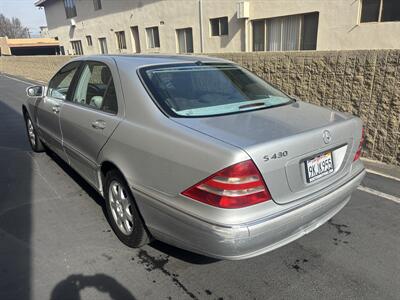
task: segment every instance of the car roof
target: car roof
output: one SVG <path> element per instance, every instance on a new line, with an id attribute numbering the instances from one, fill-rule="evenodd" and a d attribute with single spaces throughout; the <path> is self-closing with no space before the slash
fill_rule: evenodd
<path id="1" fill-rule="evenodd" d="M 139 54 L 135 55 L 103 55 L 83 56 L 79 57 L 73 60 L 95 60 L 101 58 L 106 57 L 114 59 L 117 63 L 120 62 L 129 63 L 139 67 L 158 64 L 179 63 L 194 63 L 199 61 L 204 62 L 217 62 L 224 63 L 233 62 L 219 58 L 205 56 L 183 55 L 164 55 L 156 54 L 158 55 L 146 54 Z"/>

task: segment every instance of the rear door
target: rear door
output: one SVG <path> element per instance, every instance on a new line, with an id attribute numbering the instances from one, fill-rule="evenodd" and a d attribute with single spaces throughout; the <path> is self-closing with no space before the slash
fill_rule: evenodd
<path id="1" fill-rule="evenodd" d="M 60 156 L 65 159 L 67 159 L 62 147 L 62 139 L 59 119 L 59 115 L 63 104 L 67 98 L 72 86 L 73 80 L 81 63 L 79 60 L 66 65 L 52 78 L 49 84 L 46 95 L 38 101 L 37 108 L 37 123 L 41 138 L 45 141 L 48 146 Z"/>
<path id="2" fill-rule="evenodd" d="M 71 166 L 93 185 L 98 187 L 97 168 L 98 170 L 97 157 L 100 151 L 116 128 L 123 114 L 123 101 L 117 101 L 122 99 L 122 92 L 118 81 L 114 80 L 118 78 L 117 71 L 114 61 L 108 58 L 102 58 L 102 61 L 89 61 L 85 62 L 81 69 L 71 100 L 64 103 L 60 116 L 61 129 L 63 134 L 63 145 L 69 159 Z"/>

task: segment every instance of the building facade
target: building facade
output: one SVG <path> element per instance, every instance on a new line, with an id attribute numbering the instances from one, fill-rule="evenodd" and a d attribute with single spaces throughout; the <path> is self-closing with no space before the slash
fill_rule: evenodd
<path id="1" fill-rule="evenodd" d="M 387 49 L 400 48 L 400 0 L 250 0 L 246 1 L 236 0 L 38 0 L 35 6 L 44 7 L 50 36 L 59 40 L 65 54 L 148 53 L 203 53 L 270 51 L 333 50 L 376 49 Z"/>

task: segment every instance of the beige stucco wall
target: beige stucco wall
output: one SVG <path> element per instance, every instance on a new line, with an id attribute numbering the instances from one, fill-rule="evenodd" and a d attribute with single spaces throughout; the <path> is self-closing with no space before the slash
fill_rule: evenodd
<path id="1" fill-rule="evenodd" d="M 128 48 L 121 53 L 131 53 L 135 51 L 130 26 L 138 26 L 139 30 L 141 49 L 144 53 L 154 52 L 171 53 L 177 53 L 177 44 L 176 29 L 188 27 L 193 27 L 193 38 L 194 52 L 201 53 L 201 41 L 199 7 L 202 1 L 203 16 L 202 20 L 204 51 L 216 53 L 245 51 L 246 49 L 251 50 L 251 20 L 314 12 L 320 13 L 317 43 L 317 50 L 389 49 L 400 48 L 400 22 L 370 23 L 359 24 L 359 17 L 361 5 L 361 0 L 250 0 L 250 19 L 237 19 L 236 12 L 236 0 L 154 0 L 126 1 L 122 0 L 102 1 L 103 9 L 95 11 L 93 7 L 93 1 L 85 0 L 76 0 L 77 10 L 76 27 L 71 29 L 70 20 L 66 19 L 63 1 L 59 0 L 49 0 L 45 7 L 50 36 L 59 37 L 62 45 L 72 53 L 70 40 L 81 40 L 85 54 L 96 54 L 100 52 L 98 38 L 106 36 L 109 53 L 118 53 L 115 31 L 125 30 Z M 228 16 L 229 24 L 229 36 L 212 37 L 210 30 L 210 18 L 221 17 Z M 145 28 L 159 25 L 160 39 L 161 49 L 148 49 Z M 86 40 L 86 35 L 92 35 L 93 46 L 89 47 Z"/>
<path id="2" fill-rule="evenodd" d="M 400 48 L 400 22 L 363 23 L 359 23 L 361 4 L 361 0 L 250 0 L 250 13 L 251 19 L 268 18 L 272 17 L 306 13 L 311 12 L 319 12 L 319 23 L 317 43 L 317 50 L 346 50 L 369 49 L 396 49 Z"/>

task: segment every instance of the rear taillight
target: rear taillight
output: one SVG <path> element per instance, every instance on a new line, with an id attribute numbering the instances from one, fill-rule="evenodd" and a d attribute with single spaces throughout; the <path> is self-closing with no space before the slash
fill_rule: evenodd
<path id="1" fill-rule="evenodd" d="M 266 186 L 260 173 L 251 159 L 243 162 L 235 164 L 216 173 L 197 184 L 184 191 L 182 194 L 193 199 L 210 205 L 222 208 L 241 208 L 270 200 L 271 196 Z"/>
<path id="2" fill-rule="evenodd" d="M 362 128 L 362 134 L 361 138 L 357 151 L 353 160 L 354 161 L 358 160 L 360 158 L 362 151 L 362 150 L 364 143 L 365 137 L 364 128 Z"/>

